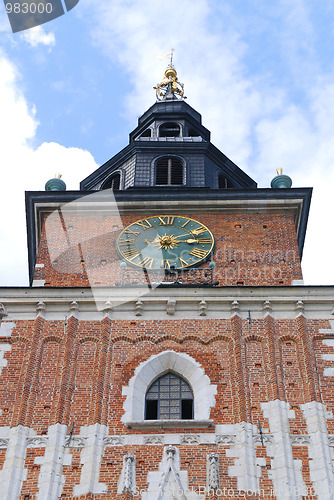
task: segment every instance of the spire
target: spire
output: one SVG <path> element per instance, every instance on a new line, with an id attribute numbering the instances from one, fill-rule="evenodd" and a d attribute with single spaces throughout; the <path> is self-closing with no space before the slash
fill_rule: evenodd
<path id="1" fill-rule="evenodd" d="M 170 63 L 165 72 L 165 76 L 162 81 L 153 87 L 156 91 L 156 95 L 158 100 L 166 100 L 185 99 L 184 92 L 184 84 L 179 82 L 177 77 L 177 73 L 173 65 L 173 55 L 174 49 L 171 49 L 170 59 Z"/>

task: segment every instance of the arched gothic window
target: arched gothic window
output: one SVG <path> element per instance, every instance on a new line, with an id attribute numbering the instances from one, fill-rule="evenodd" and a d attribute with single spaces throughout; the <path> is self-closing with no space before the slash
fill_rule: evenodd
<path id="1" fill-rule="evenodd" d="M 193 394 L 189 385 L 180 377 L 170 372 L 159 378 L 151 385 L 146 394 L 145 403 L 145 420 L 186 420 L 193 419 Z"/>
<path id="2" fill-rule="evenodd" d="M 114 191 L 119 190 L 120 188 L 120 175 L 121 174 L 117 173 L 108 178 L 102 186 L 102 189 L 111 189 Z"/>
<path id="3" fill-rule="evenodd" d="M 157 161 L 156 168 L 156 185 L 184 185 L 184 165 L 182 161 L 178 158 L 173 157 L 171 158 L 162 158 Z"/>
<path id="4" fill-rule="evenodd" d="M 159 126 L 159 137 L 179 137 L 180 135 L 180 126 L 179 124 L 170 122 L 171 123 L 165 123 Z"/>

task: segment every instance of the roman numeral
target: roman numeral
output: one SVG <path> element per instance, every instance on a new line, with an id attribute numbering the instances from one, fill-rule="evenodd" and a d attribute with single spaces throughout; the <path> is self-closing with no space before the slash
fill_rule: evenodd
<path id="1" fill-rule="evenodd" d="M 181 227 L 183 228 L 184 227 L 190 222 L 190 219 L 188 219 Z"/>
<path id="2" fill-rule="evenodd" d="M 197 241 L 199 244 L 210 244 L 212 243 L 212 239 L 210 238 L 198 238 Z"/>
<path id="3" fill-rule="evenodd" d="M 159 216 L 158 218 L 161 222 L 160 226 L 161 225 L 172 225 L 175 219 L 175 216 Z"/>
<path id="4" fill-rule="evenodd" d="M 205 257 L 207 255 L 207 251 L 202 249 L 196 248 L 194 248 L 189 254 L 199 258 L 201 259 Z"/>
<path id="5" fill-rule="evenodd" d="M 140 255 L 136 248 L 131 248 L 129 249 L 123 250 L 122 253 L 125 257 L 137 256 Z"/>
<path id="6" fill-rule="evenodd" d="M 144 221 L 140 221 L 136 222 L 136 224 L 146 229 L 153 226 L 151 224 L 148 220 L 142 220 Z"/>
<path id="7" fill-rule="evenodd" d="M 147 256 L 143 260 L 138 263 L 138 265 L 143 266 L 141 267 L 152 269 L 153 263 L 154 265 L 154 258 L 151 258 Z"/>
<path id="8" fill-rule="evenodd" d="M 130 230 L 131 229 L 127 229 L 123 232 L 126 234 L 132 234 L 136 236 L 137 236 L 141 233 L 138 231 L 138 232 Z"/>
<path id="9" fill-rule="evenodd" d="M 198 235 L 203 233 L 207 231 L 207 227 L 206 229 L 204 226 L 200 226 L 196 228 L 191 231 L 194 235 Z"/>
<path id="10" fill-rule="evenodd" d="M 129 245 L 127 246 L 134 244 L 135 240 L 136 239 L 126 239 L 122 238 L 119 240 L 119 244 L 120 246 L 123 245 Z"/>

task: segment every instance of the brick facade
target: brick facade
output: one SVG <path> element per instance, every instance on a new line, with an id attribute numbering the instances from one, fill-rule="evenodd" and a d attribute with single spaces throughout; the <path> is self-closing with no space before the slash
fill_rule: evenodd
<path id="1" fill-rule="evenodd" d="M 82 192 L 27 193 L 27 217 L 31 288 L 1 288 L 0 303 L 0 492 L 3 500 L 85 500 L 200 500 L 221 498 L 295 500 L 308 499 L 333 500 L 334 490 L 333 457 L 334 437 L 334 352 L 333 287 L 303 287 L 300 262 L 310 199 L 310 189 L 262 189 L 209 142 L 210 134 L 201 124 L 200 115 L 183 102 L 173 101 L 154 104 L 139 120 L 138 128 L 130 135 L 130 145 L 81 183 Z M 189 284 L 150 281 L 144 272 L 145 283 L 126 282 L 115 242 L 122 229 L 137 220 L 165 214 L 193 218 L 208 227 L 215 237 L 215 249 L 209 259 L 215 263 L 214 271 L 207 261 L 198 268 L 213 279 Z M 145 414 L 146 391 L 166 373 L 182 378 L 193 393 L 192 418 L 163 419 Z M 155 159 L 163 155 L 183 155 L 186 167 L 186 180 L 182 187 L 154 188 Z M 159 137 L 159 127 L 168 120 L 180 124 L 180 137 Z M 99 190 L 114 172 L 120 173 L 121 192 Z M 217 190 L 218 175 L 222 173 L 235 189 Z"/>
<path id="2" fill-rule="evenodd" d="M 183 305 L 186 295 L 178 298 L 174 317 L 169 319 L 166 310 L 159 313 L 161 319 L 149 319 L 154 302 L 165 303 L 159 289 L 146 297 L 142 318 L 135 317 L 134 303 L 132 312 L 115 307 L 111 313 L 94 313 L 100 320 L 85 320 L 87 305 L 70 305 L 66 321 L 54 319 L 60 312 L 58 301 L 48 296 L 46 309 L 40 302 L 35 320 L 17 320 L 9 336 L 2 339 L 2 343 L 11 346 L 4 353 L 4 361 L 0 379 L 1 393 L 1 411 L 2 447 L 10 450 L 9 429 L 28 429 L 21 467 L 27 474 L 21 483 L 20 498 L 40 498 L 41 486 L 39 482 L 51 430 L 58 425 L 65 427 L 63 447 L 67 458 L 61 465 L 61 498 L 75 498 L 74 489 L 84 483 L 81 472 L 85 466 L 84 451 L 92 428 L 98 424 L 104 429 L 102 450 L 99 465 L 99 485 L 106 493 L 97 494 L 98 486 L 81 498 L 127 498 L 117 493 L 124 455 L 133 454 L 135 458 L 136 487 L 143 492 L 147 491 L 149 472 L 158 472 L 166 445 L 176 446 L 180 457 L 180 470 L 188 472 L 189 489 L 201 494 L 207 485 L 207 457 L 213 453 L 219 456 L 220 489 L 233 491 L 233 498 L 244 498 L 240 488 L 237 463 L 250 458 L 240 456 L 238 426 L 248 424 L 253 442 L 252 451 L 258 470 L 246 478 L 250 490 L 255 480 L 260 491 L 251 498 L 260 498 L 264 490 L 267 498 L 283 498 L 284 493 L 273 497 L 271 490 L 280 488 L 270 472 L 275 466 L 275 457 L 270 450 L 275 434 L 271 428 L 274 424 L 266 405 L 276 402 L 288 405 L 288 447 L 294 462 L 301 460 L 301 488 L 318 488 L 308 468 L 312 436 L 305 413 L 305 406 L 312 403 L 331 411 L 334 398 L 334 384 L 325 369 L 331 369 L 333 356 L 332 323 L 325 319 L 309 319 L 309 312 L 315 306 L 310 302 L 304 314 L 302 301 L 288 301 L 290 308 L 282 319 L 281 304 L 285 297 L 260 303 L 259 289 L 253 288 L 257 296 L 249 317 L 246 310 L 240 310 L 240 301 L 228 301 L 221 296 L 221 313 L 214 302 L 208 308 L 207 317 L 202 318 L 190 311 L 191 319 L 185 317 Z M 134 422 L 124 422 L 126 390 L 142 363 L 166 352 L 185 354 L 199 364 L 214 390 L 214 404 L 210 411 L 210 419 L 204 424 L 196 420 L 191 424 L 169 427 L 146 424 L 142 427 Z M 328 414 L 326 435 L 328 451 L 333 443 L 334 419 Z M 317 498 L 317 495 L 302 495 L 306 498 Z M 61 311 L 66 309 L 62 300 Z M 6 458 L 2 450 L 2 462 Z M 264 439 L 262 444 L 260 430 Z"/>
<path id="3" fill-rule="evenodd" d="M 209 228 L 215 236 L 215 249 L 211 258 L 216 263 L 215 278 L 221 286 L 232 285 L 290 285 L 293 281 L 302 279 L 294 218 L 292 213 L 267 213 L 254 215 L 250 213 L 219 213 L 213 214 L 197 213 L 185 214 L 181 212 L 183 216 L 199 220 Z M 122 228 L 142 218 L 142 214 L 137 214 L 118 216 L 98 215 L 80 216 L 66 215 L 66 228 L 59 223 L 59 215 L 57 211 L 47 217 L 43 225 L 34 276 L 34 280 L 45 280 L 45 286 L 112 286 L 121 279 L 120 258 L 116 251 L 115 242 Z M 152 216 L 148 211 L 146 217 Z M 200 267 L 208 267 L 205 263 Z"/>

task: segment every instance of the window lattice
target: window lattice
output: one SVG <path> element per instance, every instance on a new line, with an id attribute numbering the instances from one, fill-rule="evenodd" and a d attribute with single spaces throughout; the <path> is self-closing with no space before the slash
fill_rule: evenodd
<path id="1" fill-rule="evenodd" d="M 158 161 L 156 167 L 156 185 L 180 185 L 184 184 L 184 168 L 183 163 L 180 159 L 176 158 L 163 158 Z"/>
<path id="2" fill-rule="evenodd" d="M 181 378 L 169 372 L 167 374 L 158 379 L 149 389 L 146 396 L 146 413 L 145 417 L 147 420 L 158 419 L 193 419 L 193 394 L 188 384 Z"/>

